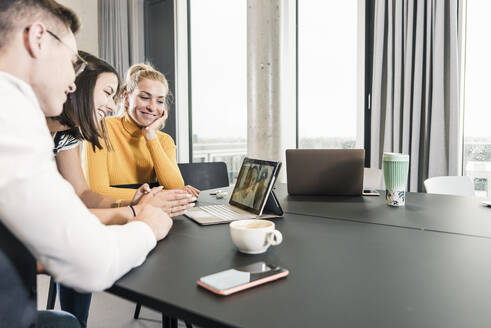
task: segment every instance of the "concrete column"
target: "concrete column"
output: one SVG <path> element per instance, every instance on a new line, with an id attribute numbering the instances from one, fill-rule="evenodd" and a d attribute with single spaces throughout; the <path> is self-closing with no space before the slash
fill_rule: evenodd
<path id="1" fill-rule="evenodd" d="M 281 161 L 283 157 L 284 147 L 282 139 L 282 117 L 281 113 L 280 74 L 281 69 L 280 62 L 281 36 L 281 0 L 247 0 L 247 74 L 248 82 L 247 86 L 248 116 L 247 143 L 249 157 Z"/>

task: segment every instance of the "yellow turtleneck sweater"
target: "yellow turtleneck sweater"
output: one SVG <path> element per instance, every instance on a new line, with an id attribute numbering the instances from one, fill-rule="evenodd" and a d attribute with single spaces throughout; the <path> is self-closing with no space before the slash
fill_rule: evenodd
<path id="1" fill-rule="evenodd" d="M 116 199 L 131 200 L 136 190 L 110 187 L 111 185 L 138 184 L 157 181 L 166 189 L 183 188 L 184 182 L 176 162 L 176 147 L 172 138 L 167 134 L 157 131 L 157 137 L 147 142 L 140 129 L 128 114 L 122 117 L 113 117 L 105 119 L 107 130 L 107 135 L 112 147 L 112 151 L 108 151 L 105 147 L 94 152 L 90 143 L 85 146 L 85 167 L 86 175 L 90 188 L 96 192 Z"/>

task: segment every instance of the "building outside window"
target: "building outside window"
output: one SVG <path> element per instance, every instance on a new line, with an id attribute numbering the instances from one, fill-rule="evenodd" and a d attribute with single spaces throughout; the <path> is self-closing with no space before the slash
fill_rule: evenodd
<path id="1" fill-rule="evenodd" d="M 247 9 L 247 0 L 190 0 L 190 34 L 191 78 L 192 122 L 192 162 L 205 162 L 224 161 L 227 165 L 231 183 L 235 180 L 247 150 L 246 139 L 247 135 Z"/>
<path id="2" fill-rule="evenodd" d="M 358 9 L 359 1 L 355 0 L 340 1 L 334 0 L 326 1 L 303 0 L 298 2 L 298 118 L 299 148 L 356 148 L 357 133 L 364 133 L 357 130 L 357 81 L 359 69 L 357 65 L 358 53 Z"/>
<path id="3" fill-rule="evenodd" d="M 491 131 L 490 127 L 491 113 L 489 102 L 490 87 L 489 78 L 491 74 L 491 47 L 488 41 L 488 32 L 491 28 L 491 21 L 488 14 L 491 10 L 491 2 L 482 0 L 467 1 L 465 65 L 464 124 L 463 173 L 472 179 L 477 196 L 487 198 L 491 196 L 490 190 L 491 184 Z"/>
<path id="4" fill-rule="evenodd" d="M 190 0 L 190 70 L 191 90 L 192 162 L 226 161 L 229 171 L 230 181 L 234 182 L 247 149 L 247 0 Z M 359 46 L 359 0 L 339 1 L 324 1 L 304 0 L 298 2 L 298 120 L 299 148 L 353 148 L 363 146 L 356 142 L 363 131 L 357 128 L 359 91 L 357 85 L 361 69 L 358 65 L 359 56 L 365 53 Z"/>

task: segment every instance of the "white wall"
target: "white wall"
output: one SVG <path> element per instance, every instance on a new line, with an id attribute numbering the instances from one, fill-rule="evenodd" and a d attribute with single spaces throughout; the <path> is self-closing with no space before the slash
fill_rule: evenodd
<path id="1" fill-rule="evenodd" d="M 98 36 L 98 0 L 57 0 L 59 3 L 64 5 L 75 11 L 81 22 L 81 29 L 76 37 L 78 46 L 78 49 L 86 51 L 97 56 L 99 55 Z"/>

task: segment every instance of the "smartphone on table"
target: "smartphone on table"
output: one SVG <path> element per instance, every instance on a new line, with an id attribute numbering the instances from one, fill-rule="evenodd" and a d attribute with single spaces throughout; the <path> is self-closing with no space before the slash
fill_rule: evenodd
<path id="1" fill-rule="evenodd" d="M 283 268 L 263 262 L 257 262 L 246 266 L 227 270 L 202 277 L 197 281 L 198 285 L 214 293 L 221 295 L 229 295 L 249 288 L 285 277 L 289 274 L 289 271 Z"/>

